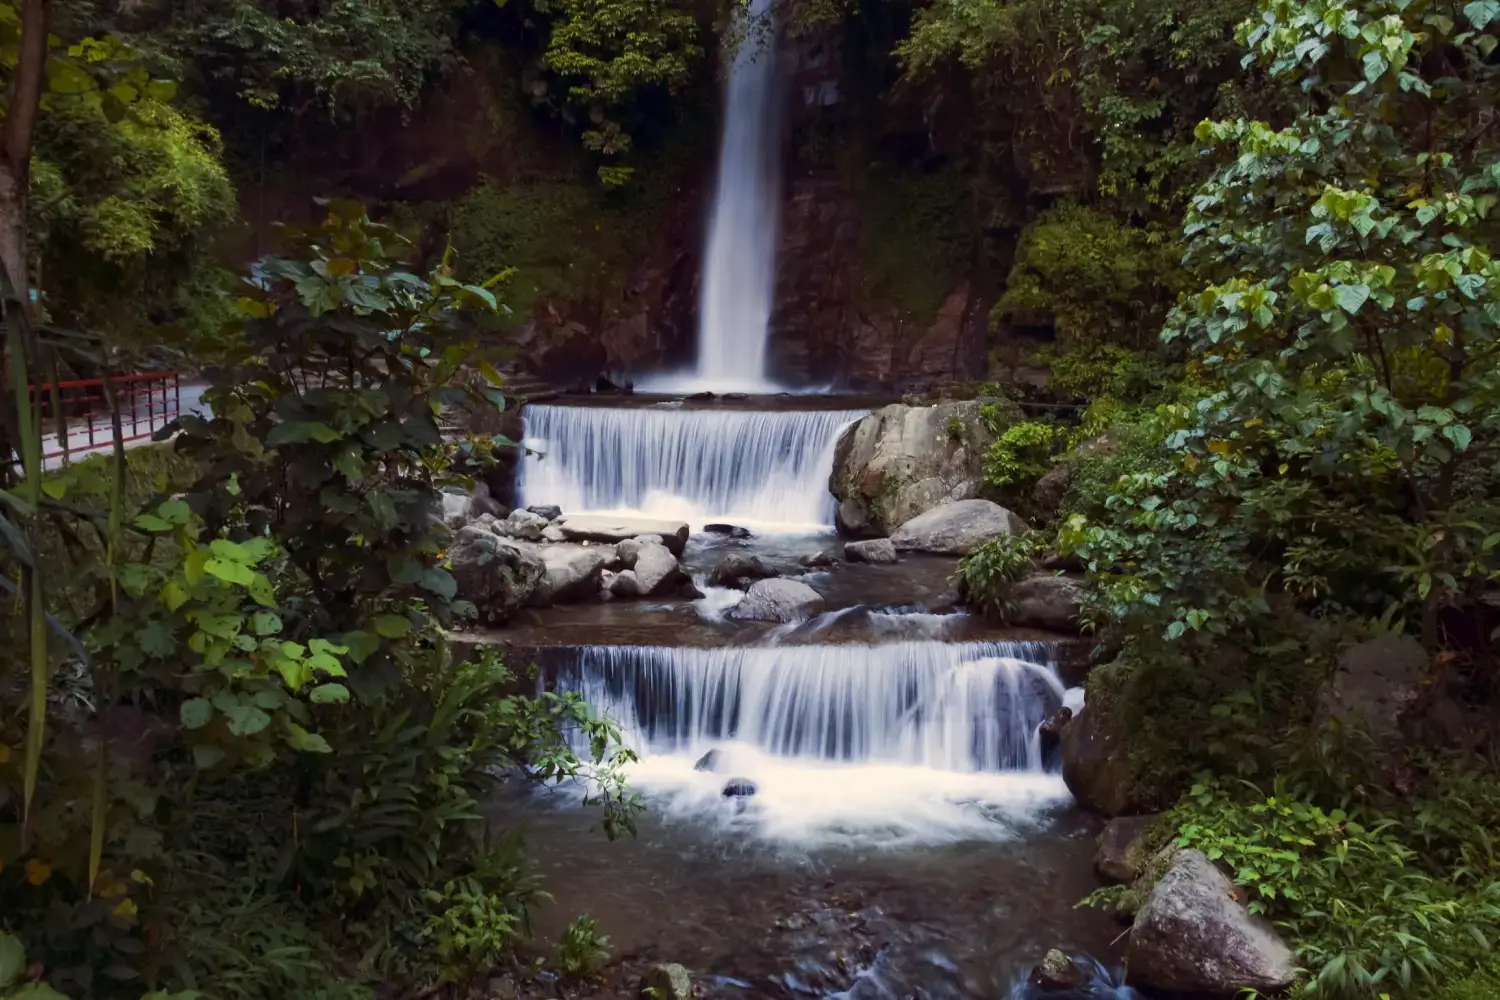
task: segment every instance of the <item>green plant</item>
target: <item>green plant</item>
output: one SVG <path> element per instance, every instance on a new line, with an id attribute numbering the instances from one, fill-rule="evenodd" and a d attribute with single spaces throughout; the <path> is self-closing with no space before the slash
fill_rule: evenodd
<path id="1" fill-rule="evenodd" d="M 984 615 L 1002 621 L 1014 613 L 1013 585 L 1033 570 L 1034 543 L 1027 535 L 999 536 L 986 542 L 968 556 L 961 559 L 955 579 L 961 599 Z"/>
<path id="2" fill-rule="evenodd" d="M 1008 427 L 990 447 L 985 456 L 985 481 L 989 486 L 1002 487 L 1022 485 L 1040 478 L 1047 470 L 1054 453 L 1066 438 L 1065 430 L 1056 424 L 1028 421 Z"/>
<path id="3" fill-rule="evenodd" d="M 589 915 L 582 915 L 565 928 L 553 956 L 554 964 L 566 979 L 583 979 L 599 971 L 608 961 L 611 953 L 608 938 L 598 934 L 595 922 Z"/>

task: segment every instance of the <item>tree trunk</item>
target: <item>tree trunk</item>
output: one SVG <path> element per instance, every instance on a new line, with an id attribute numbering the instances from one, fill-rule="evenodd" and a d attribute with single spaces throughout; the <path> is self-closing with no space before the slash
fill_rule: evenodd
<path id="1" fill-rule="evenodd" d="M 17 62 L 10 84 L 8 110 L 0 138 L 0 267 L 16 298 L 29 310 L 31 288 L 27 264 L 29 253 L 27 226 L 29 198 L 29 172 L 34 131 L 44 85 L 51 0 L 24 0 L 21 11 L 21 32 Z"/>

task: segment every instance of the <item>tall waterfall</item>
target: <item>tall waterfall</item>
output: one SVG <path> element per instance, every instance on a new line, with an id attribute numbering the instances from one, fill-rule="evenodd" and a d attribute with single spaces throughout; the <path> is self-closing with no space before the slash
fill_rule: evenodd
<path id="1" fill-rule="evenodd" d="M 772 0 L 752 0 L 748 18 L 740 21 L 741 36 L 729 73 L 715 192 L 707 238 L 701 291 L 697 367 L 690 377 L 668 376 L 645 380 L 641 385 L 666 391 L 688 388 L 697 389 L 764 391 L 775 389 L 766 376 L 766 352 L 775 281 L 775 257 L 779 210 L 779 114 Z"/>
<path id="2" fill-rule="evenodd" d="M 526 456 L 521 465 L 521 493 L 525 504 L 558 504 L 565 512 L 626 511 L 683 519 L 696 524 L 717 519 L 763 525 L 815 527 L 832 525 L 835 505 L 827 486 L 837 439 L 842 428 L 866 412 L 856 410 L 781 412 L 583 407 L 532 405 L 524 409 L 526 445 L 539 454 Z"/>
<path id="3" fill-rule="evenodd" d="M 856 763 L 914 765 L 954 772 L 1041 771 L 1043 764 L 1036 728 L 1062 703 L 1064 689 L 1050 665 L 1047 647 L 1040 643 L 971 643 L 905 642 L 882 645 L 687 648 L 612 646 L 581 647 L 554 672 L 560 689 L 579 692 L 597 711 L 621 724 L 627 740 L 642 754 L 702 751 L 717 743 L 734 739 L 773 756 Z"/>

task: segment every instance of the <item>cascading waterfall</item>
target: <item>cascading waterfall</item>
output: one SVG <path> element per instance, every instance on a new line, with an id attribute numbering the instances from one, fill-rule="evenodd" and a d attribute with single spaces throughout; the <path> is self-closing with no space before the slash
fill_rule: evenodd
<path id="1" fill-rule="evenodd" d="M 524 504 L 556 504 L 569 514 L 592 511 L 630 512 L 683 519 L 695 524 L 718 519 L 760 525 L 830 526 L 835 504 L 826 487 L 840 430 L 866 412 L 855 410 L 782 412 L 582 407 L 532 405 L 524 410 L 526 443 L 536 453 L 522 460 L 520 485 Z"/>
<path id="2" fill-rule="evenodd" d="M 766 349 L 775 285 L 775 255 L 779 213 L 778 98 L 772 0 L 752 0 L 748 18 L 740 23 L 742 33 L 729 74 L 715 194 L 708 231 L 701 293 L 697 367 L 692 377 L 664 376 L 641 384 L 668 392 L 683 388 L 724 390 L 775 391 L 766 376 Z"/>
<path id="3" fill-rule="evenodd" d="M 1044 766 L 1036 728 L 1063 702 L 1064 688 L 1047 661 L 1049 648 L 1041 643 L 982 642 L 972 643 L 905 642 L 880 645 L 697 648 L 617 646 L 579 647 L 553 674 L 560 690 L 579 692 L 596 710 L 619 723 L 628 741 L 640 754 L 697 752 L 733 739 L 773 756 L 823 761 L 912 765 L 954 772 L 1042 771 Z"/>

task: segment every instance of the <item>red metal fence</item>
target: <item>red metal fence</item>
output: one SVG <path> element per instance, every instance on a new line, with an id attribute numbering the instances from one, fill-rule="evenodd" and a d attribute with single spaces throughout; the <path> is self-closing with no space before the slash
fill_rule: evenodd
<path id="1" fill-rule="evenodd" d="M 103 379 L 84 379 L 30 386 L 35 401 L 38 393 L 43 417 L 43 453 L 45 458 L 88 453 L 115 443 L 114 422 L 109 409 Z M 178 371 L 115 376 L 111 378 L 119 411 L 122 443 L 148 439 L 181 413 L 181 380 Z M 63 432 L 59 433 L 59 409 Z"/>

